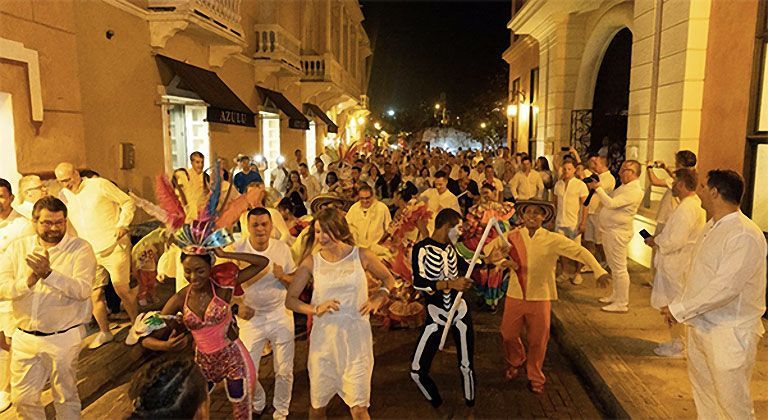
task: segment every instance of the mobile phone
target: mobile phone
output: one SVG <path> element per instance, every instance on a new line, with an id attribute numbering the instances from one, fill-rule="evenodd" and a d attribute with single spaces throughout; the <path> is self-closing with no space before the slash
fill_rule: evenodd
<path id="1" fill-rule="evenodd" d="M 568 146 L 562 146 L 561 149 L 561 151 L 570 151 L 570 147 Z"/>
<path id="2" fill-rule="evenodd" d="M 642 238 L 643 236 L 643 239 L 646 239 L 652 236 L 646 229 L 642 229 L 639 233 Z"/>

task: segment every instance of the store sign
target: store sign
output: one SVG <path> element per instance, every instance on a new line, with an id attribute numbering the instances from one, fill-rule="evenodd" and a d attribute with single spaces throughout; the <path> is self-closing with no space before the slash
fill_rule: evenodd
<path id="1" fill-rule="evenodd" d="M 248 113 L 211 107 L 207 107 L 207 121 L 210 122 L 244 126 L 255 127 L 255 119 L 253 114 Z"/>

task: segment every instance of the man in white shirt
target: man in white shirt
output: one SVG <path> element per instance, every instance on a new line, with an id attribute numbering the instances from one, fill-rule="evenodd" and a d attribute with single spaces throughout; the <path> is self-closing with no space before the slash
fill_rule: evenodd
<path id="1" fill-rule="evenodd" d="M 307 194 L 307 202 L 309 202 L 316 196 L 321 193 L 322 189 L 320 185 L 315 177 L 309 174 L 309 170 L 306 163 L 300 163 L 298 171 L 300 175 L 302 183 L 305 185 Z"/>
<path id="2" fill-rule="evenodd" d="M 448 179 L 447 174 L 443 171 L 437 171 L 434 176 L 434 188 L 427 189 L 420 195 L 420 199 L 426 202 L 429 209 L 432 215 L 427 227 L 428 231 L 432 232 L 434 228 L 435 217 L 442 209 L 449 208 L 453 209 L 461 214 L 461 210 L 456 196 L 447 189 Z"/>
<path id="3" fill-rule="evenodd" d="M 475 167 L 476 170 L 469 177 L 476 182 L 480 186 L 482 182 L 485 177 L 485 170 L 486 164 L 484 160 L 480 160 Z"/>
<path id="4" fill-rule="evenodd" d="M 14 209 L 28 220 L 31 220 L 32 216 L 32 209 L 36 201 L 48 194 L 45 186 L 38 175 L 28 175 L 23 177 L 19 181 L 19 193 L 17 198 L 17 202 L 14 206 Z"/>
<path id="5" fill-rule="evenodd" d="M 674 299 L 681 295 L 685 284 L 685 276 L 690 262 L 693 249 L 706 222 L 706 215 L 701 206 L 701 201 L 695 192 L 698 184 L 698 180 L 695 170 L 689 169 L 679 169 L 674 173 L 675 181 L 672 186 L 672 195 L 681 202 L 670 215 L 668 227 L 660 233 L 644 240 L 646 244 L 655 248 L 656 252 L 653 262 L 656 268 L 651 298 L 651 306 L 658 309 L 668 306 Z M 659 356 L 680 358 L 684 357 L 684 345 L 685 331 L 682 325 L 677 324 L 670 329 L 672 341 L 657 346 L 653 351 Z"/>
<path id="6" fill-rule="evenodd" d="M 34 229 L 30 221 L 13 209 L 12 204 L 14 197 L 10 183 L 6 179 L 0 178 L 0 254 L 2 254 L 14 240 L 20 237 L 33 234 Z M 10 405 L 10 338 L 15 328 L 13 320 L 11 301 L 0 301 L 0 412 L 6 410 Z"/>
<path id="7" fill-rule="evenodd" d="M 58 198 L 44 197 L 35 204 L 33 214 L 36 234 L 23 237 L 11 243 L 0 259 L 0 300 L 11 301 L 17 328 L 13 335 L 13 349 L 11 359 L 11 398 L 18 417 L 24 419 L 44 419 L 46 415 L 41 396 L 43 389 L 49 381 L 53 391 L 55 412 L 58 419 L 76 419 L 80 417 L 81 406 L 77 386 L 77 366 L 81 343 L 85 332 L 83 325 L 91 318 L 91 304 L 89 300 L 92 280 L 95 274 L 96 260 L 91 247 L 85 240 L 67 234 L 67 208 Z"/>
<path id="8" fill-rule="evenodd" d="M 241 339 L 248 350 L 258 370 L 264 346 L 268 341 L 272 345 L 274 357 L 275 387 L 273 402 L 275 419 L 284 419 L 288 416 L 292 390 L 294 350 L 294 326 L 293 313 L 285 308 L 286 290 L 288 278 L 283 276 L 294 271 L 295 267 L 288 244 L 272 238 L 272 221 L 269 211 L 264 208 L 255 208 L 248 212 L 248 234 L 231 246 L 232 252 L 242 252 L 265 256 L 271 261 L 269 267 L 260 274 L 258 279 L 244 290 L 245 294 L 240 302 L 237 316 Z M 263 387 L 257 382 L 252 407 L 255 412 L 261 413 L 266 405 L 266 397 Z"/>
<path id="9" fill-rule="evenodd" d="M 624 313 L 628 311 L 629 288 L 630 280 L 627 265 L 628 246 L 633 234 L 633 221 L 643 197 L 644 193 L 638 179 L 641 173 L 641 164 L 634 160 L 626 160 L 621 166 L 619 175 L 622 185 L 613 191 L 610 195 L 594 180 L 589 183 L 588 188 L 596 190 L 592 200 L 596 198 L 600 200 L 602 208 L 599 214 L 600 228 L 603 233 L 603 242 L 607 261 L 614 281 L 612 295 L 600 298 L 600 302 L 609 304 L 601 308 L 605 312 Z"/>
<path id="10" fill-rule="evenodd" d="M 55 173 L 57 180 L 62 186 L 60 197 L 69 209 L 69 220 L 79 236 L 91 245 L 96 255 L 98 265 L 97 274 L 93 281 L 92 299 L 95 317 L 101 331 L 90 344 L 89 348 L 97 348 L 113 339 L 109 326 L 104 290 L 107 283 L 107 273 L 132 322 L 137 315 L 136 288 L 131 289 L 130 280 L 131 246 L 129 232 L 129 227 L 135 212 L 135 203 L 129 196 L 109 181 L 99 177 L 82 179 L 71 163 L 64 162 L 56 166 Z"/>
<path id="11" fill-rule="evenodd" d="M 512 179 L 510 188 L 516 201 L 527 200 L 539 198 L 543 198 L 545 189 L 542 178 L 538 172 L 532 169 L 532 163 L 529 156 L 525 155 L 521 157 L 521 171 L 517 172 Z"/>
<path id="12" fill-rule="evenodd" d="M 358 190 L 358 201 L 352 205 L 346 215 L 346 219 L 348 223 L 356 245 L 363 248 L 370 248 L 381 240 L 389 226 L 391 219 L 389 208 L 383 203 L 376 198 L 371 187 L 367 185 L 362 185 Z"/>
<path id="13" fill-rule="evenodd" d="M 584 202 L 589 193 L 588 189 L 585 183 L 575 177 L 576 168 L 571 161 L 562 163 L 563 177 L 554 185 L 554 193 L 557 199 L 556 230 L 576 243 L 581 246 L 581 236 L 586 227 L 588 207 L 584 206 Z M 580 285 L 583 281 L 578 269 L 580 265 L 571 259 L 561 258 L 563 269 L 563 277 L 569 280 L 575 285 Z"/>
<path id="14" fill-rule="evenodd" d="M 598 216 L 600 208 L 600 200 L 595 197 L 589 201 L 588 212 L 586 228 L 583 235 L 584 245 L 601 263 L 605 267 L 605 256 L 602 244 L 602 233 L 599 228 L 599 223 Z M 600 181 L 599 184 L 606 193 L 610 195 L 615 188 L 616 180 L 610 172 L 605 158 L 593 153 L 588 160 L 588 167 L 590 171 L 597 175 Z"/>
<path id="15" fill-rule="evenodd" d="M 319 157 L 317 157 L 314 164 L 315 168 L 315 173 L 311 176 L 315 177 L 318 183 L 321 187 L 321 191 L 327 187 L 326 179 L 327 173 L 325 170 L 325 164 L 323 160 Z"/>
<path id="16" fill-rule="evenodd" d="M 279 156 L 276 161 L 277 167 L 273 169 L 270 173 L 270 186 L 274 189 L 279 192 L 281 196 L 285 195 L 287 188 L 289 180 L 289 171 L 285 168 L 285 164 L 283 156 Z"/>
<path id="17" fill-rule="evenodd" d="M 669 324 L 684 323 L 689 327 L 687 341 L 688 371 L 693 390 L 694 400 L 699 418 L 724 418 L 741 419 L 756 418 L 750 394 L 750 379 L 755 362 L 758 342 L 764 331 L 761 318 L 765 311 L 766 279 L 766 240 L 760 228 L 739 210 L 744 190 L 744 182 L 740 175 L 730 170 L 713 170 L 708 173 L 707 182 L 699 184 L 698 193 L 704 208 L 711 217 L 694 247 L 685 287 L 681 295 L 661 311 Z"/>
<path id="18" fill-rule="evenodd" d="M 481 183 L 479 183 L 479 187 L 482 187 L 482 185 L 489 185 L 493 186 L 495 190 L 496 196 L 495 200 L 499 202 L 503 201 L 503 194 L 504 186 L 501 180 L 495 177 L 495 172 L 494 168 L 491 164 L 487 164 L 485 168 L 484 177 Z"/>

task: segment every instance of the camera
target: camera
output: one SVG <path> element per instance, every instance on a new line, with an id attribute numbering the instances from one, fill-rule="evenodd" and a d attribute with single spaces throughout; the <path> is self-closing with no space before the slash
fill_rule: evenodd
<path id="1" fill-rule="evenodd" d="M 589 176 L 584 178 L 583 181 L 584 183 L 588 184 L 594 181 L 595 182 L 599 183 L 600 181 L 599 177 L 597 174 L 593 174 Z"/>
<path id="2" fill-rule="evenodd" d="M 570 151 L 571 147 L 567 146 L 562 146 L 561 149 L 561 151 Z"/>

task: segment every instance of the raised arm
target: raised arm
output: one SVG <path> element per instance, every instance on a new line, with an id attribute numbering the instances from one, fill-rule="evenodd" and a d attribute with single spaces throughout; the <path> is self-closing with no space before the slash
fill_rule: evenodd
<path id="1" fill-rule="evenodd" d="M 246 262 L 246 263 L 251 264 L 240 270 L 237 279 L 237 283 L 246 288 L 249 283 L 246 283 L 266 268 L 270 261 L 266 257 L 250 253 L 234 252 L 227 252 L 217 247 L 214 251 L 217 257 Z"/>

